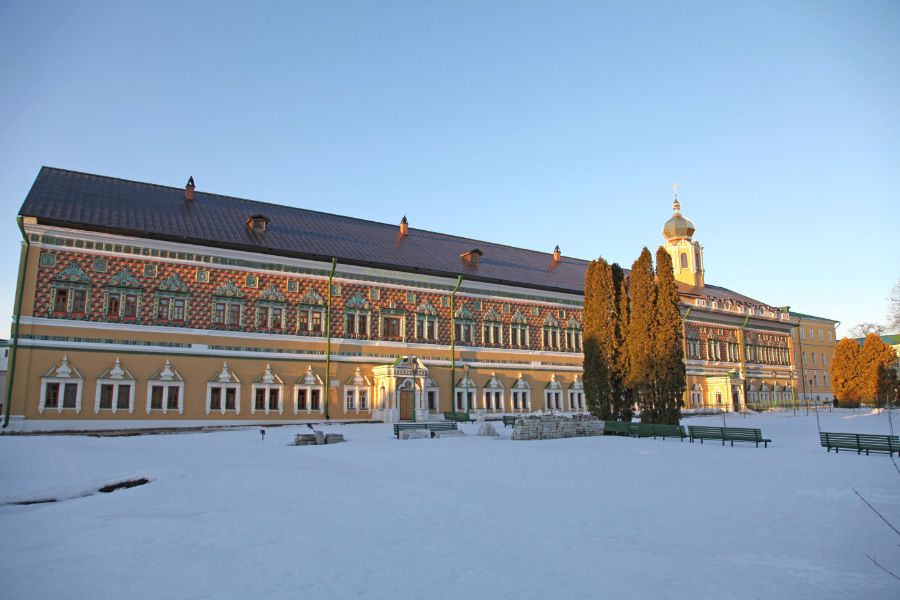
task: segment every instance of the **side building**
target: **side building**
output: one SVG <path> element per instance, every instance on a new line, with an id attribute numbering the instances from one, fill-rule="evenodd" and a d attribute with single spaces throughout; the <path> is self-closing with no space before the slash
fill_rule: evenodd
<path id="1" fill-rule="evenodd" d="M 3 427 L 27 430 L 227 425 L 321 421 L 395 421 L 441 419 L 443 411 L 472 411 L 495 415 L 547 410 L 579 412 L 586 408 L 582 384 L 582 312 L 586 261 L 522 249 L 411 228 L 404 218 L 398 226 L 196 191 L 192 179 L 185 188 L 173 188 L 44 167 L 19 211 L 23 242 L 9 373 Z M 685 405 L 738 409 L 748 402 L 790 403 L 797 378 L 791 334 L 797 320 L 787 312 L 704 282 L 702 247 L 692 239 L 693 224 L 680 215 L 678 200 L 664 234 L 681 287 L 688 380 Z"/>
<path id="2" fill-rule="evenodd" d="M 837 341 L 836 328 L 840 325 L 839 321 L 801 313 L 792 313 L 798 324 L 792 335 L 795 348 L 794 361 L 798 369 L 798 397 L 801 401 L 814 403 L 833 402 L 834 396 L 830 374 L 830 369 Z"/>

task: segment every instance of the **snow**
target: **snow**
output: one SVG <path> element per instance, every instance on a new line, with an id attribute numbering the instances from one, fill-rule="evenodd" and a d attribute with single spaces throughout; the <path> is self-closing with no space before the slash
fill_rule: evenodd
<path id="1" fill-rule="evenodd" d="M 307 427 L 269 427 L 263 441 L 257 429 L 104 438 L 80 436 L 1 436 L 0 452 L 0 598 L 48 598 L 530 598 L 899 598 L 900 583 L 870 562 L 866 553 L 900 575 L 900 539 L 851 491 L 855 489 L 900 529 L 900 474 L 886 455 L 834 454 L 820 447 L 815 416 L 783 412 L 725 416 L 730 426 L 757 427 L 774 442 L 768 448 L 605 436 L 536 441 L 510 441 L 511 428 L 498 428 L 500 438 L 473 435 L 480 424 L 461 425 L 469 436 L 397 441 L 389 424 L 317 425 L 317 429 L 345 434 L 347 444 L 296 447 L 288 444 Z M 836 412 L 821 414 L 822 431 L 889 433 L 885 414 Z M 106 494 L 93 492 L 106 484 L 145 477 L 149 484 Z M 684 424 L 721 425 L 723 416 L 685 418 Z M 60 502 L 18 507 L 8 503 L 49 498 Z"/>

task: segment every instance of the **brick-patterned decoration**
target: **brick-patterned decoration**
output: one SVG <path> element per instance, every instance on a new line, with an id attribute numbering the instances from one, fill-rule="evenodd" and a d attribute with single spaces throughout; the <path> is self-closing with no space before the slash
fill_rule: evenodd
<path id="1" fill-rule="evenodd" d="M 743 334 L 745 346 L 755 346 L 762 350 L 770 349 L 783 351 L 783 353 L 762 351 L 752 362 L 756 364 L 789 365 L 789 358 L 785 353 L 788 348 L 788 336 L 780 334 L 759 332 L 745 329 Z M 700 359 L 709 360 L 708 351 L 708 341 L 724 343 L 737 343 L 738 328 L 713 325 L 694 322 L 685 322 L 685 338 L 699 341 Z"/>
<path id="2" fill-rule="evenodd" d="M 106 258 L 106 271 L 94 271 L 94 255 L 70 251 L 43 251 L 55 255 L 55 261 L 41 261 L 37 280 L 34 313 L 38 317 L 78 319 L 99 322 L 117 322 L 264 333 L 297 333 L 297 311 L 302 297 L 312 290 L 327 300 L 328 281 L 263 273 L 253 274 L 255 286 L 248 287 L 248 273 L 244 270 L 192 266 L 157 260 L 111 256 Z M 332 295 L 332 336 L 340 338 L 344 336 L 344 312 L 346 303 L 358 294 L 369 304 L 369 339 L 377 339 L 381 314 L 389 310 L 401 311 L 405 318 L 405 342 L 449 345 L 451 316 L 447 294 L 418 289 L 413 290 L 351 282 L 341 282 L 339 295 Z M 488 312 L 503 325 L 503 341 L 508 341 L 509 326 L 518 312 L 530 329 L 529 350 L 541 350 L 543 323 L 547 317 L 559 318 L 563 314 L 567 321 L 561 327 L 581 325 L 582 311 L 570 309 L 561 312 L 558 307 L 497 300 L 476 300 L 457 294 L 455 304 L 457 309 L 464 304 L 474 315 L 474 345 L 482 346 L 482 316 Z M 57 277 L 73 263 L 85 272 L 89 278 L 90 289 L 85 315 L 55 314 L 51 308 L 53 285 L 65 285 Z M 240 327 L 213 324 L 214 293 L 230 279 L 240 292 L 244 308 Z M 156 319 L 156 303 L 159 292 L 171 296 L 177 293 L 163 284 L 174 275 L 185 284 L 188 306 L 185 321 L 177 323 Z M 284 329 L 260 329 L 256 324 L 258 300 L 273 285 L 284 297 Z M 106 295 L 113 285 L 123 290 L 130 289 L 140 296 L 137 318 L 111 317 L 106 316 Z M 438 340 L 414 339 L 417 308 L 426 301 L 436 310 L 438 322 Z M 378 300 L 373 300 L 369 292 L 374 288 L 378 290 Z M 268 307 L 273 304 L 270 296 L 262 299 Z M 131 277 L 121 276 L 124 269 Z M 317 335 L 306 331 L 303 335 Z M 118 284 L 112 280 L 118 276 Z"/>

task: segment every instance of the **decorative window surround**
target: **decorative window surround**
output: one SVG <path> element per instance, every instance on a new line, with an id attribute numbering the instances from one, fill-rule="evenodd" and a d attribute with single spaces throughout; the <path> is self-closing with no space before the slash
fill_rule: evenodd
<path id="1" fill-rule="evenodd" d="M 543 350 L 560 350 L 560 333 L 559 322 L 551 315 L 547 315 L 543 322 Z"/>
<path id="2" fill-rule="evenodd" d="M 273 282 L 261 293 L 257 305 L 257 328 L 277 332 L 281 332 L 284 327 L 284 317 L 287 311 L 287 299 Z"/>
<path id="3" fill-rule="evenodd" d="M 577 374 L 576 374 L 573 382 L 567 391 L 569 410 L 573 412 L 582 411 L 586 410 L 583 386 Z"/>
<path id="4" fill-rule="evenodd" d="M 181 415 L 184 411 L 184 379 L 176 370 L 172 369 L 170 361 L 166 360 L 163 368 L 159 370 L 148 380 L 147 395 L 147 406 L 146 411 L 148 415 L 154 410 L 161 411 L 164 415 L 170 410 L 176 410 Z M 153 393 L 153 387 L 162 387 L 162 403 L 160 408 L 152 409 Z M 177 408 L 169 408 L 169 400 L 171 396 L 177 394 Z"/>
<path id="5" fill-rule="evenodd" d="M 372 386 L 371 382 L 366 376 L 362 375 L 360 367 L 357 367 L 355 375 L 348 379 L 344 386 L 345 408 L 345 412 L 355 411 L 357 414 L 361 411 L 368 412 L 372 410 L 371 402 L 370 404 Z"/>
<path id="6" fill-rule="evenodd" d="M 414 337 L 416 340 L 437 341 L 439 336 L 438 323 L 438 314 L 435 308 L 426 300 L 416 310 L 416 316 Z"/>
<path id="7" fill-rule="evenodd" d="M 323 381 L 318 375 L 314 373 L 311 365 L 310 365 L 305 376 L 301 377 L 294 385 L 294 415 L 302 411 L 308 414 L 315 412 L 324 413 L 325 391 Z"/>
<path id="8" fill-rule="evenodd" d="M 531 411 L 531 387 L 529 383 L 524 380 L 522 373 L 519 372 L 518 379 L 511 390 L 512 411 Z"/>
<path id="9" fill-rule="evenodd" d="M 81 400 L 84 378 L 74 366 L 69 366 L 67 356 L 65 354 L 60 365 L 52 367 L 42 376 L 38 410 L 42 415 L 45 409 L 56 409 L 59 414 L 65 409 L 74 409 L 77 415 L 81 413 Z M 46 406 L 48 386 L 52 389 L 55 385 L 56 395 L 56 406 Z M 72 403 L 71 396 L 74 392 L 74 406 L 65 406 Z"/>
<path id="10" fill-rule="evenodd" d="M 344 309 L 344 337 L 351 339 L 368 339 L 370 332 L 370 305 L 360 292 L 356 292 L 346 303 Z"/>
<path id="11" fill-rule="evenodd" d="M 566 331 L 565 335 L 566 343 L 566 350 L 580 352 L 583 348 L 583 326 L 573 315 L 566 323 Z"/>
<path id="12" fill-rule="evenodd" d="M 424 408 L 430 411 L 438 412 L 440 408 L 440 391 L 437 383 L 432 377 L 426 377 L 422 385 L 423 389 L 423 396 L 424 400 L 422 402 Z"/>
<path id="13" fill-rule="evenodd" d="M 114 365 L 106 370 L 97 380 L 94 411 L 96 415 L 102 410 L 111 410 L 113 415 L 119 410 L 127 410 L 129 414 L 133 414 L 135 404 L 134 400 L 136 381 L 132 374 L 122 366 L 118 356 Z M 119 407 L 120 395 L 123 386 L 128 387 L 128 402 L 126 407 Z M 104 387 L 109 388 L 108 406 L 101 406 Z"/>
<path id="14" fill-rule="evenodd" d="M 483 389 L 483 403 L 482 408 L 496 412 L 497 411 L 503 412 L 505 409 L 505 389 L 501 381 L 497 380 L 496 373 L 492 372 L 491 378 Z"/>
<path id="15" fill-rule="evenodd" d="M 398 341 L 406 341 L 406 318 L 405 311 L 401 309 L 381 308 L 379 319 L 379 339 Z"/>
<path id="16" fill-rule="evenodd" d="M 267 415 L 271 412 L 277 411 L 279 414 L 283 414 L 283 382 L 280 377 L 273 373 L 270 364 L 267 365 L 265 372 L 258 377 L 252 385 L 252 392 L 250 408 L 251 414 L 261 411 Z M 263 407 L 257 407 L 257 399 L 263 400 Z M 270 405 L 277 404 L 275 408 Z"/>
<path id="17" fill-rule="evenodd" d="M 545 388 L 544 392 L 545 408 L 547 410 L 563 410 L 562 392 L 563 388 L 560 382 L 556 380 L 556 375 L 553 374 L 550 381 Z"/>
<path id="18" fill-rule="evenodd" d="M 90 311 L 90 303 L 92 294 L 90 281 L 86 273 L 78 265 L 74 260 L 51 281 L 49 304 L 51 314 L 57 317 L 62 317 L 80 319 L 86 319 Z"/>
<path id="19" fill-rule="evenodd" d="M 502 345 L 503 341 L 501 316 L 492 306 L 485 313 L 482 320 L 482 341 L 484 345 L 497 346 Z"/>
<path id="20" fill-rule="evenodd" d="M 213 326 L 223 328 L 241 328 L 243 322 L 244 302 L 243 292 L 234 284 L 233 279 L 229 278 L 213 292 L 211 298 L 212 307 L 211 316 Z"/>
<path id="21" fill-rule="evenodd" d="M 454 405 L 456 411 L 463 411 L 475 409 L 475 399 L 477 395 L 478 388 L 474 381 L 469 376 L 468 380 L 465 376 L 458 381 L 454 391 Z M 468 392 L 468 408 L 465 401 L 467 390 Z"/>
<path id="22" fill-rule="evenodd" d="M 210 414 L 213 409 L 224 415 L 229 410 L 233 410 L 237 416 L 240 412 L 240 395 L 241 383 L 237 376 L 230 369 L 225 361 L 221 370 L 217 371 L 207 383 L 206 406 L 206 414 Z M 216 393 L 218 397 L 218 408 L 214 407 L 213 397 Z M 233 401 L 233 407 L 229 407 L 230 401 Z"/>
<path id="23" fill-rule="evenodd" d="M 702 388 L 699 384 L 695 383 L 691 386 L 690 397 L 690 407 L 699 407 L 703 405 L 703 393 Z"/>
<path id="24" fill-rule="evenodd" d="M 298 315 L 297 326 L 297 334 L 307 336 L 322 336 L 324 332 L 326 315 L 324 306 L 325 302 L 321 295 L 313 288 L 309 288 L 300 299 L 297 311 Z"/>

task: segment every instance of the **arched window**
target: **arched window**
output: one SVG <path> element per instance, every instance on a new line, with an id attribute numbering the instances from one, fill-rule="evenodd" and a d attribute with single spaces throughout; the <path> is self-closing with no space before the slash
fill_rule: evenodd
<path id="1" fill-rule="evenodd" d="M 682 252 L 681 255 L 681 268 L 684 269 L 688 268 L 688 258 L 686 253 Z"/>

